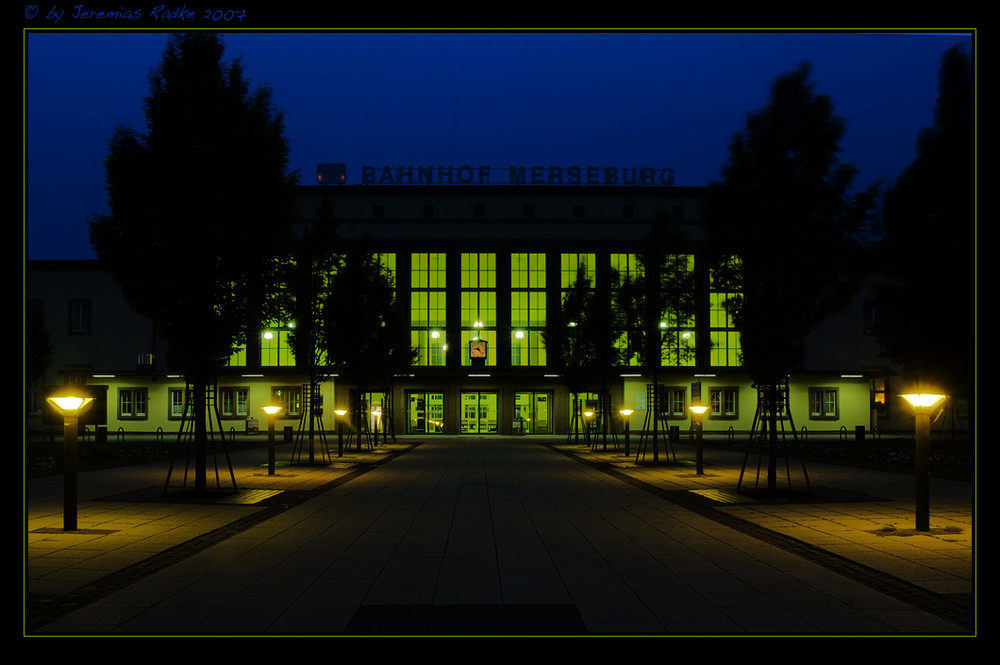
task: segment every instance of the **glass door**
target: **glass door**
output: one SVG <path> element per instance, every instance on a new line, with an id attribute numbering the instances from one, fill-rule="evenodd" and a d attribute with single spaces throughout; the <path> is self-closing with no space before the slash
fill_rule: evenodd
<path id="1" fill-rule="evenodd" d="M 551 393 L 545 392 L 516 392 L 515 397 L 515 427 L 520 426 L 522 434 L 551 434 L 551 425 L 548 411 L 551 400 Z"/>
<path id="2" fill-rule="evenodd" d="M 462 413 L 461 422 L 461 430 L 463 434 L 497 434 L 497 407 L 498 397 L 496 392 L 466 392 L 461 394 Z"/>
<path id="3" fill-rule="evenodd" d="M 415 392 L 409 394 L 408 407 L 408 422 L 407 429 L 410 434 L 444 434 L 443 416 L 444 406 L 444 397 L 442 393 L 431 393 Z"/>

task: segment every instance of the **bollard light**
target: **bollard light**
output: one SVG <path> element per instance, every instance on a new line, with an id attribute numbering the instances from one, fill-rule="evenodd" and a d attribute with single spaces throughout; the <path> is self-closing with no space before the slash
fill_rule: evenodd
<path id="1" fill-rule="evenodd" d="M 930 418 L 941 402 L 945 399 L 945 395 L 933 392 L 917 392 L 900 395 L 913 408 L 915 416 L 915 457 L 916 505 L 915 528 L 919 531 L 929 531 L 929 488 L 930 484 L 929 473 L 929 454 Z"/>
<path id="2" fill-rule="evenodd" d="M 338 457 L 343 457 L 343 418 L 349 412 L 345 409 L 341 408 L 333 410 L 337 417 L 338 450 Z"/>
<path id="3" fill-rule="evenodd" d="M 703 474 L 703 414 L 708 410 L 708 406 L 702 405 L 691 405 L 688 409 L 692 412 L 695 427 L 696 441 L 696 472 L 699 476 Z"/>
<path id="4" fill-rule="evenodd" d="M 275 475 L 275 420 L 282 407 L 278 405 L 265 405 L 260 408 L 268 415 L 268 475 Z"/>
<path id="5" fill-rule="evenodd" d="M 90 408 L 95 398 L 67 392 L 50 396 L 46 399 L 63 418 L 64 432 L 64 448 L 63 527 L 65 531 L 72 531 L 77 529 L 77 518 L 78 430 L 79 417 Z"/>
<path id="6" fill-rule="evenodd" d="M 629 438 L 629 418 L 633 412 L 633 409 L 623 408 L 619 411 L 623 418 L 624 432 L 625 456 L 629 458 L 630 454 L 629 445 L 630 445 Z"/>

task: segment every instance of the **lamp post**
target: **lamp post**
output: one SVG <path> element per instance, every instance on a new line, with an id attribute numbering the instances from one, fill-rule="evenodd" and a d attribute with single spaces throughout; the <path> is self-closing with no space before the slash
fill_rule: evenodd
<path id="1" fill-rule="evenodd" d="M 334 413 L 336 414 L 337 418 L 338 451 L 338 457 L 343 457 L 343 418 L 347 413 L 347 409 L 335 409 Z"/>
<path id="2" fill-rule="evenodd" d="M 265 405 L 260 408 L 268 415 L 268 475 L 275 475 L 275 422 L 276 416 L 281 410 L 282 406 L 272 405 Z"/>
<path id="3" fill-rule="evenodd" d="M 623 408 L 619 410 L 623 418 L 625 456 L 630 457 L 629 421 L 629 416 L 633 413 L 633 409 Z"/>
<path id="4" fill-rule="evenodd" d="M 584 419 L 585 435 L 585 442 L 590 445 L 591 442 L 591 422 L 594 412 L 590 410 L 587 410 L 583 412 Z"/>
<path id="5" fill-rule="evenodd" d="M 72 394 L 52 395 L 46 399 L 63 418 L 64 432 L 64 460 L 63 527 L 65 531 L 72 531 L 77 529 L 77 488 L 78 462 L 77 449 L 79 416 L 91 406 L 94 398 Z"/>
<path id="6" fill-rule="evenodd" d="M 915 466 L 916 488 L 916 507 L 915 528 L 919 531 L 929 531 L 929 453 L 930 417 L 945 396 L 941 394 L 931 393 L 912 393 L 900 395 L 913 407 L 915 417 Z"/>
<path id="7" fill-rule="evenodd" d="M 691 405 L 689 408 L 693 415 L 696 438 L 696 472 L 699 476 L 703 474 L 703 414 L 707 411 L 708 407 L 704 405 Z"/>

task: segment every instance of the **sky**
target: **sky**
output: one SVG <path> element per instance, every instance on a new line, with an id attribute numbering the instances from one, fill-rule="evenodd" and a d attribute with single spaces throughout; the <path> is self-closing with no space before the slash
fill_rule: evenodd
<path id="1" fill-rule="evenodd" d="M 292 169 L 300 171 L 302 184 L 314 184 L 319 163 L 345 163 L 350 184 L 360 183 L 362 166 L 595 166 L 672 168 L 677 186 L 703 186 L 720 179 L 732 136 L 744 128 L 747 114 L 766 105 L 773 80 L 809 61 L 816 92 L 831 96 L 835 113 L 847 123 L 839 159 L 859 167 L 858 187 L 883 179 L 890 182 L 914 159 L 918 131 L 932 125 L 941 55 L 953 45 L 962 45 L 974 55 L 971 33 L 654 31 L 570 32 L 288 32 L 225 32 L 226 60 L 239 56 L 251 85 L 271 88 L 273 105 L 284 114 Z M 87 237 L 87 217 L 108 211 L 102 166 L 114 128 L 122 122 L 143 129 L 142 101 L 149 91 L 148 73 L 160 61 L 168 36 L 162 32 L 40 31 L 25 35 L 25 254 L 28 259 L 94 259 Z"/>

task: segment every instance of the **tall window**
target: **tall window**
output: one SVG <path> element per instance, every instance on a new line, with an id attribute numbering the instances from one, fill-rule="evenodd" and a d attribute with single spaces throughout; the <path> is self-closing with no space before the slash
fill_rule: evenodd
<path id="1" fill-rule="evenodd" d="M 634 280 L 639 278 L 644 274 L 636 254 L 614 253 L 610 255 L 610 266 L 612 271 L 617 277 L 617 282 L 621 284 L 628 280 Z M 628 333 L 624 331 L 614 345 L 623 357 L 628 344 Z M 626 362 L 633 366 L 639 365 L 639 356 L 633 352 Z"/>
<path id="2" fill-rule="evenodd" d="M 410 313 L 411 345 L 419 350 L 415 364 L 423 366 L 445 366 L 445 357 L 448 343 L 445 335 L 446 319 L 446 255 L 442 253 L 416 253 L 411 255 L 410 296 Z"/>
<path id="3" fill-rule="evenodd" d="M 710 314 L 709 335 L 711 344 L 710 361 L 711 366 L 726 367 L 737 367 L 741 365 L 741 358 L 740 337 L 730 313 L 726 307 L 726 301 L 739 295 L 738 293 L 721 289 L 713 277 L 710 295 Z"/>
<path id="4" fill-rule="evenodd" d="M 468 352 L 470 341 L 486 341 L 488 350 L 485 365 L 491 366 L 496 364 L 495 335 L 497 323 L 496 302 L 496 255 L 489 253 L 467 253 L 461 255 L 461 341 L 463 349 L 462 365 L 472 364 Z"/>
<path id="5" fill-rule="evenodd" d="M 694 350 L 696 339 L 695 314 L 686 310 L 688 304 L 680 304 L 678 309 L 672 309 L 664 313 L 663 318 L 659 323 L 661 331 L 661 365 L 674 367 L 693 366 L 696 360 Z M 667 297 L 685 303 L 693 301 L 693 289 L 694 255 L 674 254 L 667 257 L 660 287 L 667 293 Z"/>
<path id="6" fill-rule="evenodd" d="M 73 299 L 68 301 L 68 332 L 71 334 L 91 334 L 91 300 L 87 299 Z"/>
<path id="7" fill-rule="evenodd" d="M 515 253 L 511 255 L 511 366 L 545 366 L 546 360 L 543 333 L 546 323 L 546 278 L 544 254 Z"/>
<path id="8" fill-rule="evenodd" d="M 572 288 L 576 282 L 580 268 L 583 268 L 584 274 L 590 281 L 592 287 L 596 278 L 596 262 L 594 254 L 574 253 L 561 254 L 561 264 L 560 268 L 561 278 L 561 289 L 566 290 Z"/>

